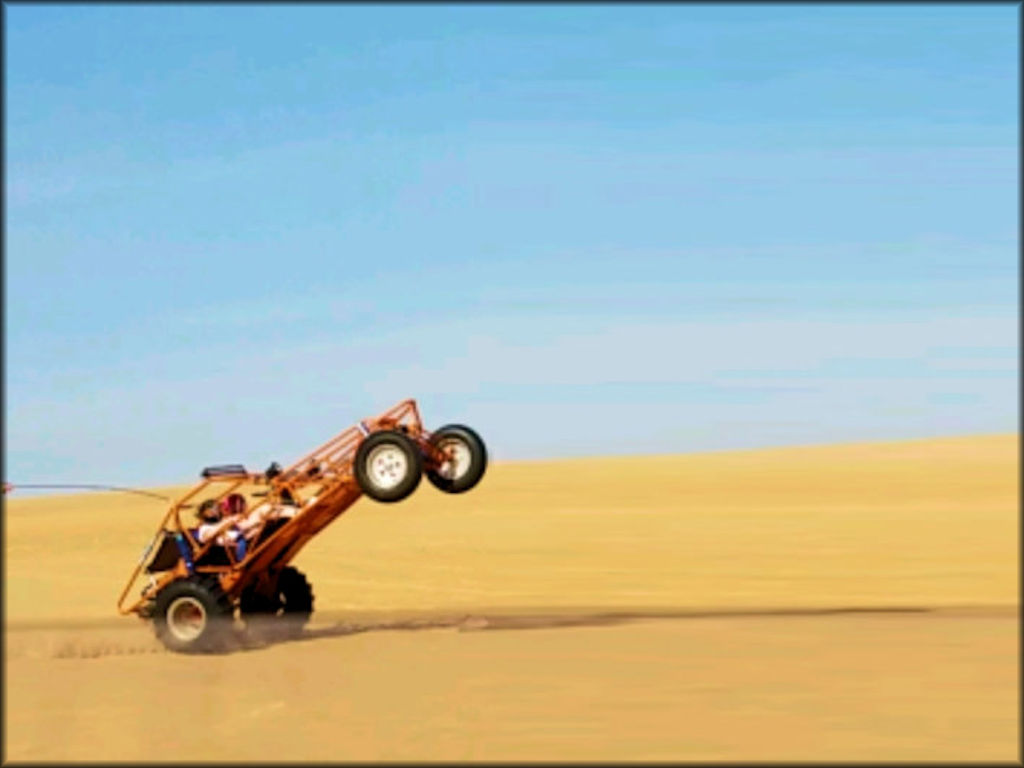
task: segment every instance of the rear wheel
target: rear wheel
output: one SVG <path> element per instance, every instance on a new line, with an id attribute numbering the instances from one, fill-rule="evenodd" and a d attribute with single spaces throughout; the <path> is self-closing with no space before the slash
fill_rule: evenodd
<path id="1" fill-rule="evenodd" d="M 416 488 L 421 480 L 423 469 L 423 460 L 417 445 L 403 433 L 391 430 L 383 430 L 370 435 L 363 440 L 356 452 L 354 467 L 355 476 L 361 490 L 368 496 L 378 501 L 388 503 L 399 501 L 409 496 Z"/>
<path id="2" fill-rule="evenodd" d="M 223 591 L 215 575 L 195 575 L 188 578 L 173 582 L 161 591 L 156 597 L 152 614 L 157 637 L 169 650 L 185 653 L 210 653 L 224 650 L 232 628 L 233 606 L 229 598 Z"/>
<path id="3" fill-rule="evenodd" d="M 287 566 L 280 571 L 274 591 L 269 595 L 260 593 L 251 588 L 244 590 L 240 598 L 240 612 L 248 630 L 270 639 L 285 639 L 299 635 L 312 614 L 314 598 L 311 586 L 303 573 L 292 566 Z"/>
<path id="4" fill-rule="evenodd" d="M 487 466 L 487 454 L 485 445 L 479 435 L 467 426 L 461 425 L 447 425 L 431 433 L 431 445 L 444 457 L 436 467 L 429 468 L 426 472 L 428 478 L 435 487 L 447 493 L 462 493 L 474 487 L 482 478 Z"/>

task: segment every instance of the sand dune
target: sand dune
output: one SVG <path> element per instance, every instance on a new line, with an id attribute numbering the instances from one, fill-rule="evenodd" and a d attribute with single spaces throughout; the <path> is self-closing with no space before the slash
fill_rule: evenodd
<path id="1" fill-rule="evenodd" d="M 164 507 L 143 497 L 103 493 L 5 500 L 6 758 L 12 760 L 668 759 L 672 760 L 1017 759 L 1019 436 L 989 436 L 680 456 L 622 457 L 494 464 L 477 490 L 449 497 L 424 484 L 408 501 L 392 506 L 361 500 L 301 554 L 296 564 L 308 573 L 316 594 L 317 617 L 302 640 L 260 648 L 241 637 L 237 654 L 196 658 L 165 653 L 138 619 L 116 617 L 114 601 Z M 54 714 L 68 725 L 62 739 L 51 736 Z M 178 705 L 174 719 L 156 715 Z"/>

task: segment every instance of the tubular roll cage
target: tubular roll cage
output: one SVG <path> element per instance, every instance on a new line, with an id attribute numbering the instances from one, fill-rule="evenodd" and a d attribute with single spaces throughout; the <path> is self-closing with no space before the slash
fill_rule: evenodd
<path id="1" fill-rule="evenodd" d="M 424 429 L 415 400 L 406 399 L 374 418 L 360 421 L 276 474 L 245 472 L 242 467 L 222 473 L 204 473 L 204 479 L 171 505 L 139 560 L 117 603 L 119 614 L 142 613 L 146 603 L 171 582 L 198 573 L 216 574 L 226 594 L 235 600 L 249 584 L 255 584 L 258 591 L 267 591 L 273 587 L 274 574 L 291 561 L 309 540 L 349 508 L 363 494 L 353 474 L 353 459 L 360 443 L 371 433 L 387 429 L 400 430 L 418 444 L 424 456 L 424 467 L 436 467 L 446 458 L 431 445 L 429 432 Z M 239 559 L 233 547 L 216 543 L 220 534 L 232 526 L 233 520 L 223 521 L 217 530 L 205 543 L 199 542 L 182 520 L 181 511 L 195 506 L 194 500 L 215 484 L 228 485 L 213 496 L 217 502 L 246 485 L 266 486 L 266 503 L 275 504 L 290 493 L 299 511 L 261 541 L 261 536 L 269 521 L 264 519 L 251 537 L 250 549 Z M 174 536 L 181 556 L 176 565 L 164 573 L 149 576 L 150 581 L 135 602 L 124 605 L 156 545 L 168 534 Z M 201 559 L 214 547 L 221 547 L 227 554 L 228 564 L 201 564 Z"/>

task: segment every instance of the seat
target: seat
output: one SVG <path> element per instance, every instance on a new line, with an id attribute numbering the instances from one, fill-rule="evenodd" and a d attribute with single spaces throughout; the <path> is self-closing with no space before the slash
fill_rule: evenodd
<path id="1" fill-rule="evenodd" d="M 193 561 L 195 566 L 227 566 L 232 564 L 225 546 L 214 544 L 199 558 Z"/>
<path id="2" fill-rule="evenodd" d="M 268 539 L 273 534 L 289 521 L 289 518 L 275 518 L 268 521 L 264 526 L 262 530 L 252 545 L 254 547 L 258 546 Z"/>
<path id="3" fill-rule="evenodd" d="M 181 555 L 175 540 L 175 534 L 170 531 L 164 530 L 161 542 L 152 559 L 145 569 L 149 573 L 155 573 L 169 570 L 175 566 L 180 559 Z"/>

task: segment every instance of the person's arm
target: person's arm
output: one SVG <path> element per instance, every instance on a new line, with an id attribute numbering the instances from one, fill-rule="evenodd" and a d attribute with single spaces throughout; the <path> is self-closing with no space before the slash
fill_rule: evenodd
<path id="1" fill-rule="evenodd" d="M 260 525 L 270 512 L 270 504 L 264 503 L 254 509 L 246 516 L 238 521 L 238 526 L 245 536 L 249 536 Z"/>
<path id="2" fill-rule="evenodd" d="M 238 528 L 239 516 L 234 515 L 224 519 L 222 523 L 221 534 L 217 537 L 217 542 L 224 546 L 228 546 L 236 541 L 240 535 Z"/>
<path id="3" fill-rule="evenodd" d="M 196 538 L 199 543 L 205 543 L 210 537 L 216 529 L 216 526 L 207 523 L 203 523 L 198 528 L 196 532 Z"/>
<path id="4" fill-rule="evenodd" d="M 216 537 L 218 543 L 225 544 L 225 537 L 235 533 L 232 531 L 228 530 L 234 521 L 226 519 L 215 524 L 211 523 L 202 524 L 197 531 L 196 538 L 200 543 L 204 543 L 210 539 Z"/>
<path id="5" fill-rule="evenodd" d="M 200 543 L 204 543 L 210 539 L 216 537 L 217 544 L 226 545 L 237 539 L 238 533 L 231 529 L 236 523 L 235 517 L 228 517 L 215 524 L 211 523 L 204 523 L 198 528 L 196 537 Z"/>

